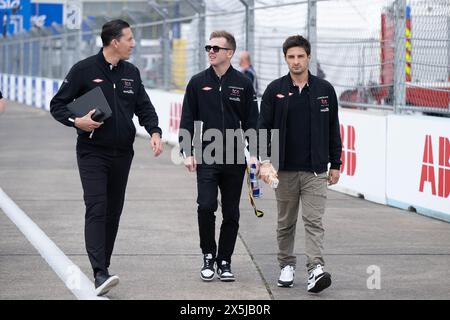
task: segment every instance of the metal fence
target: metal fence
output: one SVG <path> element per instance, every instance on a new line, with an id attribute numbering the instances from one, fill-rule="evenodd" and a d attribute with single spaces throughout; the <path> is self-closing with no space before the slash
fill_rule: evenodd
<path id="1" fill-rule="evenodd" d="M 450 3 L 446 0 L 308 0 L 300 1 L 278 0 L 205 0 L 184 0 L 182 10 L 171 8 L 163 1 L 152 1 L 148 13 L 142 12 L 138 18 L 127 10 L 117 15 L 131 22 L 136 40 L 136 47 L 132 60 L 139 68 L 146 86 L 152 88 L 174 89 L 183 90 L 192 75 L 207 67 L 206 54 L 203 49 L 212 30 L 226 29 L 235 35 L 238 47 L 232 62 L 237 69 L 239 52 L 243 50 L 250 51 L 258 78 L 260 94 L 272 80 L 288 72 L 281 49 L 283 41 L 290 35 L 299 34 L 307 36 L 312 44 L 312 72 L 331 82 L 335 88 L 342 107 L 363 109 L 372 108 L 393 110 L 397 112 L 421 112 L 450 115 Z M 62 79 L 74 63 L 100 50 L 100 27 L 108 18 L 99 14 L 99 18 L 80 30 L 69 30 L 59 26 L 43 29 L 35 29 L 27 33 L 0 39 L 0 73 L 28 75 Z"/>

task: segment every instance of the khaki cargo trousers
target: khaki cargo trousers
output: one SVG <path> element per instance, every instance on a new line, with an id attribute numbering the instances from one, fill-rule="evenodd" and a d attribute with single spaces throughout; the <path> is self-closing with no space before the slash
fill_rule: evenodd
<path id="1" fill-rule="evenodd" d="M 323 249 L 324 229 L 322 224 L 322 220 L 325 209 L 327 194 L 327 171 L 316 176 L 314 173 L 301 171 L 278 171 L 279 185 L 275 192 L 276 194 L 278 214 L 277 231 L 277 238 L 279 250 L 278 255 L 278 261 L 281 268 L 287 265 L 296 266 L 296 257 L 294 253 L 295 236 L 300 202 L 302 207 L 302 215 L 305 231 L 305 252 L 307 260 L 306 266 L 309 273 L 317 264 L 324 265 L 324 260 L 322 254 Z"/>

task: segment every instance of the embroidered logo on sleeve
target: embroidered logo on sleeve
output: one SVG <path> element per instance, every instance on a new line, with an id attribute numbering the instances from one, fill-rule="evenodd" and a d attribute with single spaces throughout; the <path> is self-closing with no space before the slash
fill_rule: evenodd
<path id="1" fill-rule="evenodd" d="M 275 96 L 280 99 L 286 98 L 285 97 L 283 94 L 279 93 Z"/>
<path id="2" fill-rule="evenodd" d="M 204 91 L 208 91 L 212 90 L 212 88 L 208 86 L 206 86 L 201 89 Z"/>
<path id="3" fill-rule="evenodd" d="M 97 78 L 98 79 L 94 79 L 91 81 L 98 84 L 103 82 L 105 80 L 101 79 Z"/>

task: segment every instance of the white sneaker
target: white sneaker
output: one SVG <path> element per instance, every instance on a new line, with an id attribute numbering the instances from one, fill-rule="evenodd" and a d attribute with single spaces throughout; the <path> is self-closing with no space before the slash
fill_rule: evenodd
<path id="1" fill-rule="evenodd" d="M 295 267 L 290 265 L 288 265 L 281 269 L 281 271 L 280 276 L 278 282 L 278 286 L 281 287 L 293 287 L 295 271 Z"/>
<path id="2" fill-rule="evenodd" d="M 231 270 L 231 264 L 228 262 L 223 260 L 220 264 L 217 264 L 217 274 L 219 279 L 224 282 L 231 282 L 235 281 L 235 279 L 234 275 Z"/>
<path id="3" fill-rule="evenodd" d="M 331 275 L 328 273 L 323 271 L 323 269 L 322 265 L 318 264 L 315 269 L 314 269 L 310 272 L 308 281 L 307 290 L 308 292 L 317 293 L 327 288 L 331 285 Z"/>
<path id="4" fill-rule="evenodd" d="M 204 254 L 203 265 L 200 274 L 201 279 L 205 281 L 212 281 L 214 277 L 215 272 L 214 269 L 214 262 L 215 262 L 212 254 Z"/>

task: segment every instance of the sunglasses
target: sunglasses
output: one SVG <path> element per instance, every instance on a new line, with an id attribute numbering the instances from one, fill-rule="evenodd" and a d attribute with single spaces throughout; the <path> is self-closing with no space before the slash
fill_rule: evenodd
<path id="1" fill-rule="evenodd" d="M 212 48 L 214 53 L 220 52 L 219 51 L 220 49 L 227 50 L 233 50 L 229 48 L 220 47 L 215 45 L 216 46 L 206 45 L 205 47 L 205 51 L 209 53 Z"/>

